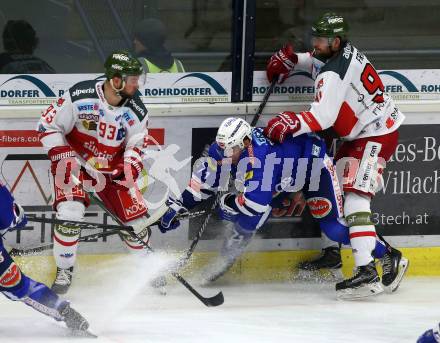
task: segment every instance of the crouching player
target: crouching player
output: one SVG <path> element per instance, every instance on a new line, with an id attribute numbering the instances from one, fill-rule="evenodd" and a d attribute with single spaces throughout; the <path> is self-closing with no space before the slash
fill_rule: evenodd
<path id="1" fill-rule="evenodd" d="M 45 285 L 30 278 L 22 273 L 20 269 L 12 259 L 3 245 L 3 240 L 0 238 L 0 291 L 8 298 L 14 301 L 20 301 L 40 312 L 53 318 L 58 321 L 64 321 L 69 329 L 86 332 L 89 326 L 88 322 L 78 312 L 71 308 L 69 302 L 62 299 L 49 288 Z M 0 234 L 3 236 L 7 231 L 22 228 L 26 225 L 27 221 L 23 208 L 15 202 L 12 196 L 6 187 L 0 184 Z"/>
<path id="2" fill-rule="evenodd" d="M 302 190 L 312 214 L 319 222 L 321 228 L 329 238 L 343 244 L 350 244 L 349 231 L 343 220 L 343 202 L 342 195 L 332 161 L 326 154 L 325 142 L 315 135 L 307 134 L 293 138 L 289 137 L 281 144 L 274 144 L 264 136 L 261 129 L 253 128 L 243 119 L 235 118 L 228 118 L 221 125 L 217 133 L 216 142 L 210 146 L 209 157 L 200 169 L 194 171 L 189 185 L 179 199 L 168 198 L 169 211 L 161 218 L 160 228 L 163 233 L 179 226 L 176 216 L 187 211 L 214 194 L 225 184 L 225 173 L 236 179 L 236 185 L 243 184 L 236 194 L 228 193 L 222 196 L 220 202 L 220 217 L 233 223 L 232 234 L 225 240 L 221 253 L 225 260 L 224 267 L 230 267 L 243 252 L 255 233 L 267 220 L 271 211 L 270 205 L 274 192 L 294 192 Z M 341 289 L 336 287 L 339 298 L 356 298 L 382 293 L 384 288 L 377 273 L 367 282 L 358 282 L 354 289 Z M 391 248 L 377 238 L 373 254 L 377 258 L 382 258 L 391 252 Z M 384 271 L 383 279 L 393 278 L 398 282 L 397 276 L 398 272 L 392 261 Z"/>

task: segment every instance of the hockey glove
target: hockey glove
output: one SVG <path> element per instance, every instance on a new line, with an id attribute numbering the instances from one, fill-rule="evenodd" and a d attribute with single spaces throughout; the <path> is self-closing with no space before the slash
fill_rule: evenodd
<path id="1" fill-rule="evenodd" d="M 180 222 L 176 216 L 187 213 L 188 211 L 181 201 L 170 198 L 166 202 L 166 204 L 169 208 L 165 214 L 163 215 L 159 224 L 159 229 L 162 233 L 166 233 L 167 231 L 176 229 L 180 226 Z"/>
<path id="2" fill-rule="evenodd" d="M 295 66 L 298 62 L 298 56 L 295 54 L 293 46 L 291 44 L 287 44 L 273 55 L 269 60 L 266 69 L 267 78 L 271 83 L 274 77 L 278 77 L 278 83 L 284 82 L 293 70 Z"/>
<path id="3" fill-rule="evenodd" d="M 219 217 L 223 220 L 225 220 L 233 222 L 237 221 L 239 213 L 233 208 L 233 204 L 235 200 L 235 194 L 229 193 L 227 193 L 221 197 L 219 207 Z"/>
<path id="4" fill-rule="evenodd" d="M 80 167 L 75 157 L 76 155 L 72 148 L 69 146 L 59 146 L 53 148 L 48 151 L 48 156 L 51 161 L 51 172 L 54 177 L 56 185 L 60 188 L 64 185 L 68 185 L 70 182 L 70 178 L 73 173 L 79 173 Z"/>
<path id="5" fill-rule="evenodd" d="M 119 190 L 126 191 L 132 187 L 141 173 L 143 166 L 142 162 L 134 158 L 124 159 L 124 163 L 119 163 L 116 167 L 112 172 L 110 177 L 111 179 Z"/>
<path id="6" fill-rule="evenodd" d="M 28 222 L 24 210 L 19 204 L 15 203 L 14 204 L 14 210 L 13 212 L 14 216 L 13 221 L 11 225 L 11 228 L 20 229 L 26 226 L 27 222 Z"/>
<path id="7" fill-rule="evenodd" d="M 300 130 L 301 126 L 301 122 L 297 115 L 293 112 L 282 112 L 270 120 L 264 130 L 264 135 L 273 141 L 277 142 L 282 143 L 287 136 L 296 132 Z"/>

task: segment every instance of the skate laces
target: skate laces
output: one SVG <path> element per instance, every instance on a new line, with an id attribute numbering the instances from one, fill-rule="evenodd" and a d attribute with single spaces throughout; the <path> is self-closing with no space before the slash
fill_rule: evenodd
<path id="1" fill-rule="evenodd" d="M 345 280 L 347 282 L 353 281 L 355 279 L 359 276 L 360 272 L 360 268 L 358 267 L 356 267 L 353 271 L 353 275 L 352 277 Z"/>
<path id="2" fill-rule="evenodd" d="M 70 283 L 70 279 L 72 274 L 68 269 L 63 269 L 59 268 L 57 271 L 56 279 L 55 281 L 57 284 L 66 285 Z"/>
<path id="3" fill-rule="evenodd" d="M 392 258 L 390 254 L 385 254 L 385 255 L 382 260 L 383 260 L 382 263 L 383 274 L 387 274 L 391 272 L 392 266 Z"/>

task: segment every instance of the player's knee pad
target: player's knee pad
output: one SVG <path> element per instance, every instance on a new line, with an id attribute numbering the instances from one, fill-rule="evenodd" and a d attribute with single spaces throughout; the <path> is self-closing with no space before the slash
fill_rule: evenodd
<path id="1" fill-rule="evenodd" d="M 237 222 L 229 224 L 231 225 L 230 232 L 229 236 L 226 236 L 223 243 L 220 253 L 221 255 L 229 258 L 234 259 L 241 255 L 245 249 L 252 239 L 256 231 L 255 229 L 251 230 L 244 228 Z"/>
<path id="2" fill-rule="evenodd" d="M 374 225 L 371 220 L 370 197 L 356 193 L 348 192 L 346 195 L 344 207 L 345 219 L 349 228 L 349 235 L 356 266 L 362 266 L 367 264 L 373 260 L 373 258 L 371 254 L 375 247 L 376 239 L 376 234 Z"/>
<path id="3" fill-rule="evenodd" d="M 347 192 L 345 197 L 344 208 L 345 218 L 348 226 L 351 227 L 356 226 L 360 226 L 373 225 L 373 222 L 371 220 L 371 209 L 370 204 L 371 200 L 368 196 L 350 192 Z"/>
<path id="4" fill-rule="evenodd" d="M 344 202 L 344 213 L 346 218 L 352 214 L 361 212 L 370 213 L 371 216 L 371 198 L 368 196 L 356 193 L 350 192 L 346 192 Z"/>
<path id="5" fill-rule="evenodd" d="M 84 219 L 85 207 L 83 203 L 75 201 L 66 201 L 58 204 L 56 218 L 62 220 L 83 221 Z M 66 243 L 72 243 L 77 238 L 80 233 L 80 229 L 74 226 L 56 225 L 55 230 L 55 236 L 59 238 L 63 237 L 70 238 L 75 238 L 73 239 L 67 239 Z"/>
<path id="6" fill-rule="evenodd" d="M 330 240 L 346 245 L 350 244 L 349 229 L 345 222 L 341 219 L 335 218 L 323 218 L 325 219 L 319 220 L 319 224 L 321 229 Z"/>
<path id="7" fill-rule="evenodd" d="M 76 201 L 63 201 L 65 202 L 60 202 L 57 206 L 57 211 L 56 218 L 62 220 L 84 221 L 85 208 L 85 206 L 82 202 Z"/>
<path id="8" fill-rule="evenodd" d="M 255 231 L 265 224 L 268 219 L 272 209 L 272 207 L 268 207 L 268 208 L 263 214 L 251 216 L 240 213 L 238 216 L 237 221 L 238 226 L 244 230 L 249 231 Z"/>
<path id="9" fill-rule="evenodd" d="M 53 251 L 57 266 L 61 268 L 69 268 L 74 265 L 76 257 L 76 252 L 81 229 L 77 227 L 68 225 L 56 225 L 54 232 L 54 247 Z M 57 204 L 57 219 L 63 220 L 82 221 L 84 220 L 85 206 L 82 202 L 74 201 L 65 201 Z"/>

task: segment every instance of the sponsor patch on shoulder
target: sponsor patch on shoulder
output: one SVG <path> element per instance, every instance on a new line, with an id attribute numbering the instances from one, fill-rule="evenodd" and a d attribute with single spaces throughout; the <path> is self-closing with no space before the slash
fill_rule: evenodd
<path id="1" fill-rule="evenodd" d="M 20 282 L 22 277 L 21 272 L 19 268 L 14 261 L 11 264 L 4 272 L 0 277 L 0 286 L 7 288 L 11 288 L 16 286 Z"/>
<path id="2" fill-rule="evenodd" d="M 313 197 L 309 199 L 308 198 L 307 202 L 310 212 L 314 218 L 322 218 L 328 215 L 332 209 L 332 204 L 330 200 L 322 197 Z"/>

